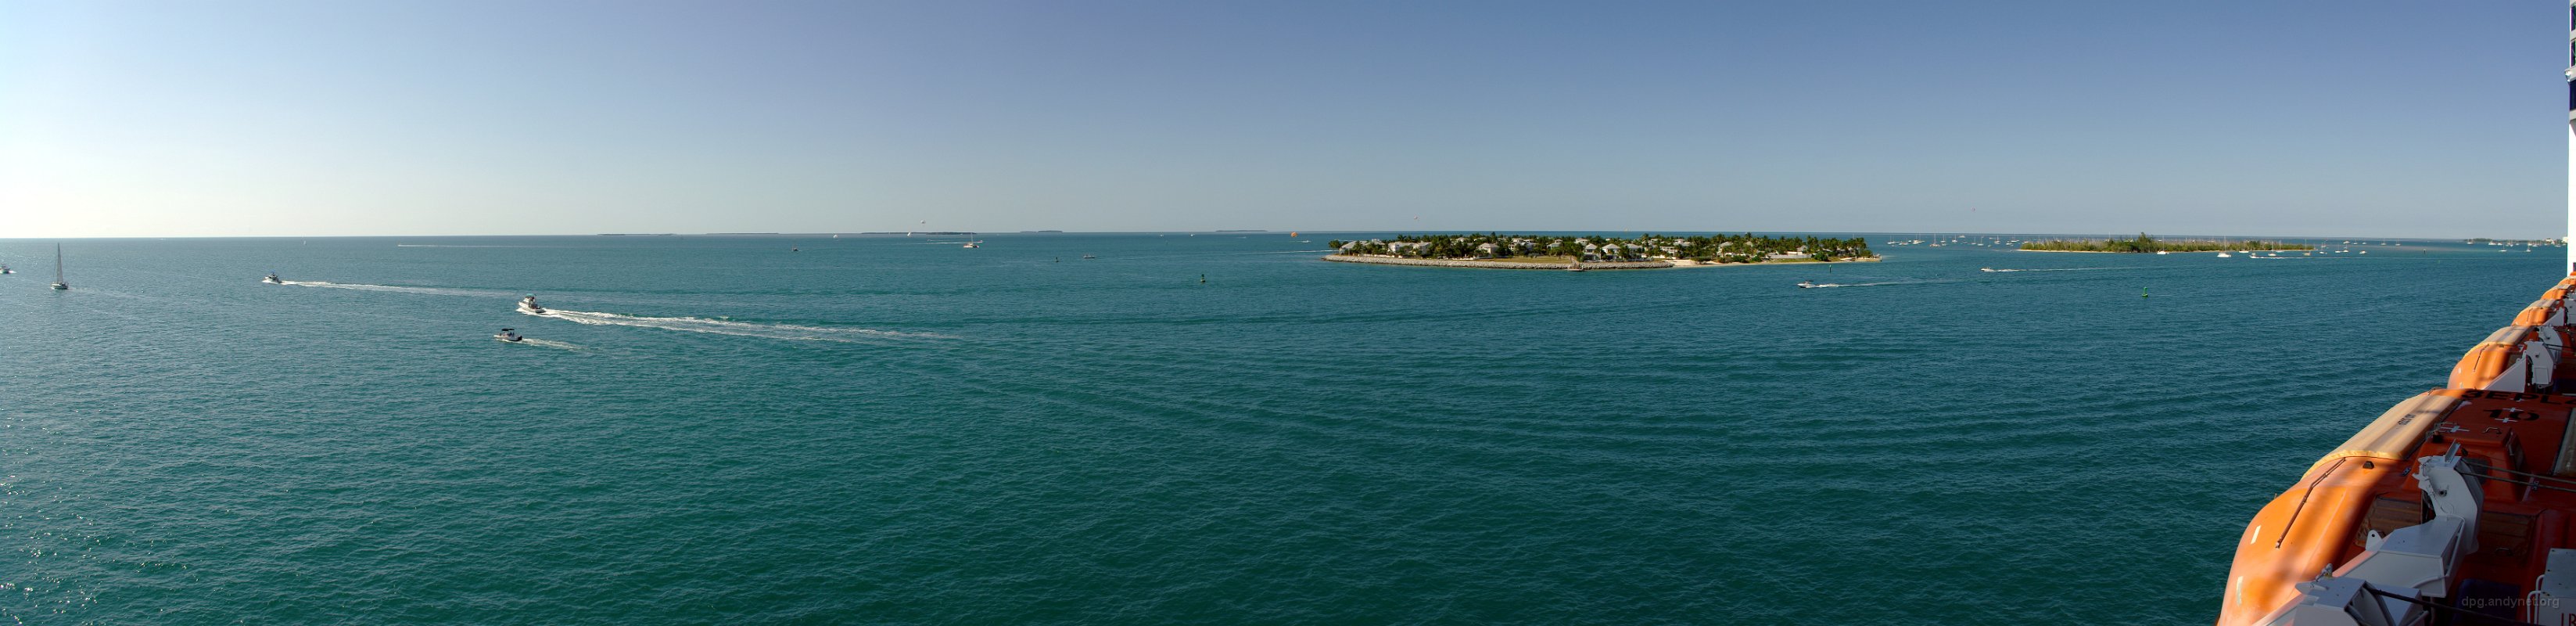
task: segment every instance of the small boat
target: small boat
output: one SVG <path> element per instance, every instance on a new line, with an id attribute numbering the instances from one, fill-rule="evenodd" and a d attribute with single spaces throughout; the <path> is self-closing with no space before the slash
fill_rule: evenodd
<path id="1" fill-rule="evenodd" d="M 979 241 L 969 239 L 971 240 L 964 243 L 962 247 L 965 248 L 979 248 Z"/>
<path id="2" fill-rule="evenodd" d="M 273 284 L 284 284 L 284 282 L 276 273 L 272 272 L 262 279 L 262 282 Z"/>
<path id="3" fill-rule="evenodd" d="M 518 310 L 524 313 L 537 314 L 541 315 L 547 313 L 545 309 L 537 303 L 535 298 L 532 293 L 518 303 Z"/>
<path id="4" fill-rule="evenodd" d="M 1811 281 L 1802 281 L 1796 284 L 1798 288 L 1815 288 L 1819 286 Z"/>
<path id="5" fill-rule="evenodd" d="M 1982 272 L 1995 272 L 2000 271 L 1990 267 L 1984 267 L 1979 269 Z"/>
<path id="6" fill-rule="evenodd" d="M 62 252 L 59 244 L 57 244 L 57 278 L 49 287 L 54 290 L 66 290 L 70 289 L 70 285 L 64 280 L 63 273 Z"/>
<path id="7" fill-rule="evenodd" d="M 2232 255 L 2226 252 L 2220 252 L 2216 254 L 2216 257 L 2221 258 L 2232 258 Z"/>
<path id="8" fill-rule="evenodd" d="M 0 275 L 11 274 L 15 272 L 5 265 L 0 265 Z"/>
<path id="9" fill-rule="evenodd" d="M 519 342 L 525 339 L 524 337 L 515 333 L 513 328 L 503 328 L 502 332 L 493 336 L 497 340 L 507 342 Z"/>

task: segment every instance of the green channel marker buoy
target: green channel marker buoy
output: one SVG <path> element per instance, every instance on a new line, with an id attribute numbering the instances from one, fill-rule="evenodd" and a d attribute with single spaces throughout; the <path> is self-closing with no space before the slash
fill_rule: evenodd
<path id="1" fill-rule="evenodd" d="M 2145 298 L 2150 297 L 2149 293 L 2147 288 L 2143 287 L 2142 288 L 2141 298 Z"/>

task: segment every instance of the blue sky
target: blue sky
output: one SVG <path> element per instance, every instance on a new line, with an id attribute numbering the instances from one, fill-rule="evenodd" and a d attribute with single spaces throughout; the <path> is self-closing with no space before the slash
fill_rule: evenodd
<path id="1" fill-rule="evenodd" d="M 2562 8 L 2543 2 L 1772 3 L 1222 2 L 35 2 L 0 0 L 0 237 L 480 234 L 757 231 L 974 230 L 1170 231 L 1227 228 L 1350 230 L 1956 231 L 2536 237 L 2565 234 Z"/>

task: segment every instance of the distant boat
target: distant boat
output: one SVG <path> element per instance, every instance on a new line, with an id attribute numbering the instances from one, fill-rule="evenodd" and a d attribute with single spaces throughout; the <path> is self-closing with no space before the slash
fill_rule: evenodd
<path id="1" fill-rule="evenodd" d="M 11 274 L 15 272 L 5 265 L 0 265 L 0 275 Z"/>
<path id="2" fill-rule="evenodd" d="M 49 287 L 54 290 L 66 290 L 70 289 L 70 285 L 65 281 L 63 274 L 63 265 L 61 248 L 57 243 L 57 278 Z"/>
<path id="3" fill-rule="evenodd" d="M 1980 272 L 1996 272 L 1999 270 L 1989 267 L 1980 268 Z"/>
<path id="4" fill-rule="evenodd" d="M 2216 254 L 2216 257 L 2221 258 L 2232 258 L 2232 255 L 2226 252 L 2220 252 Z"/>
<path id="5" fill-rule="evenodd" d="M 1810 281 L 1802 281 L 1796 284 L 1800 288 L 1814 288 L 1820 286 Z"/>
<path id="6" fill-rule="evenodd" d="M 548 311 L 538 304 L 532 293 L 518 303 L 518 310 L 525 313 L 537 314 L 542 315 Z"/>
<path id="7" fill-rule="evenodd" d="M 969 241 L 964 243 L 962 247 L 965 248 L 979 248 L 979 241 L 972 239 Z"/>
<path id="8" fill-rule="evenodd" d="M 503 328 L 500 333 L 493 336 L 497 340 L 508 342 L 521 342 L 525 337 L 516 334 L 512 328 Z"/>
<path id="9" fill-rule="evenodd" d="M 262 279 L 262 282 L 273 284 L 284 284 L 284 281 L 274 272 L 272 272 Z"/>

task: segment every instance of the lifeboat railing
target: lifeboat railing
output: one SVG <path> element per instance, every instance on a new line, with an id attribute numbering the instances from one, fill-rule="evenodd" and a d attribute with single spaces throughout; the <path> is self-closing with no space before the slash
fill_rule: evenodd
<path id="1" fill-rule="evenodd" d="M 2419 525 L 2398 528 L 2384 536 L 2374 530 L 2364 537 L 2364 552 L 2352 562 L 2294 587 L 2302 595 L 2261 623 L 2276 626 L 2406 626 L 2426 623 L 2428 606 L 2441 606 L 2420 599 L 2450 596 L 2451 580 L 2462 558 L 2476 551 L 2477 517 L 2484 504 L 2483 477 L 2470 468 L 2456 443 L 2443 455 L 2419 458 L 2414 473 L 2417 483 L 2436 515 Z"/>

